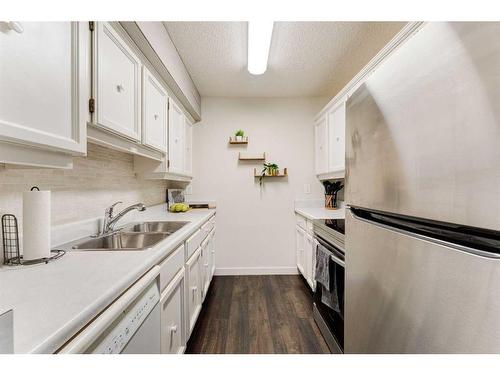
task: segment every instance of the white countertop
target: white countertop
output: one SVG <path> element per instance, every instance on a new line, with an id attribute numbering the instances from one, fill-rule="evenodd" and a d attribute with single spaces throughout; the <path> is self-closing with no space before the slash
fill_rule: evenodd
<path id="1" fill-rule="evenodd" d="M 55 351 L 152 267 L 169 254 L 182 242 L 215 213 L 213 209 L 192 210 L 186 213 L 167 213 L 164 205 L 147 208 L 149 209 L 134 216 L 134 221 L 162 220 L 183 221 L 191 222 L 152 248 L 144 251 L 70 251 L 58 260 L 48 264 L 20 267 L 0 267 L 0 311 L 14 309 L 14 353 L 50 353 Z M 118 225 L 127 223 L 126 216 Z"/>
<path id="2" fill-rule="evenodd" d="M 311 220 L 320 219 L 345 219 L 345 207 L 343 206 L 337 210 L 333 210 L 327 209 L 323 207 L 296 207 L 295 212 Z"/>

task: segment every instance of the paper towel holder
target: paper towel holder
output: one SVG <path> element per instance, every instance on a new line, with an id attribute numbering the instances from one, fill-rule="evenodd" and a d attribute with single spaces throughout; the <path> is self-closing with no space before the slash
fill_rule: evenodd
<path id="1" fill-rule="evenodd" d="M 21 254 L 20 256 L 19 243 L 18 225 L 16 216 L 12 214 L 4 214 L 1 219 L 2 225 L 3 251 L 4 258 L 3 263 L 8 266 L 32 265 L 42 263 L 47 263 L 59 258 L 65 254 L 65 250 L 51 250 L 52 256 L 33 260 L 23 260 L 23 256 Z"/>

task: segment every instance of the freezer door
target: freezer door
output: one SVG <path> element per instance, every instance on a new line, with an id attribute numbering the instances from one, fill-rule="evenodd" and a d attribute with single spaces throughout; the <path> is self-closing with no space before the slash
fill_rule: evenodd
<path id="1" fill-rule="evenodd" d="M 478 256 L 421 239 L 373 224 L 354 217 L 348 209 L 346 215 L 346 278 L 345 301 L 345 353 L 500 353 L 500 260 Z"/>
<path id="2" fill-rule="evenodd" d="M 388 58 L 347 101 L 346 169 L 346 202 L 355 206 L 496 230 L 500 229 L 500 123 L 500 22 L 427 23 Z"/>

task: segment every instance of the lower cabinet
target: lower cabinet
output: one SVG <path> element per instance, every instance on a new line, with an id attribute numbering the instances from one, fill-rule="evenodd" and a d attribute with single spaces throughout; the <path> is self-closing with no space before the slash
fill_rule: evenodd
<path id="1" fill-rule="evenodd" d="M 315 268 L 315 256 L 316 242 L 312 234 L 312 222 L 302 217 L 297 216 L 296 235 L 296 251 L 297 267 L 299 271 L 303 276 L 312 290 L 315 290 L 315 276 L 314 272 Z"/>
<path id="2" fill-rule="evenodd" d="M 211 280 L 210 269 L 211 245 L 211 237 L 209 234 L 204 241 L 201 246 L 202 254 L 202 283 L 203 287 L 202 292 L 202 300 L 204 301 L 208 291 L 210 284 Z"/>
<path id="3" fill-rule="evenodd" d="M 184 267 L 181 270 L 167 287 L 162 294 L 160 302 L 161 306 L 161 354 L 181 354 L 185 352 L 186 338 L 184 320 L 184 310 L 185 300 L 184 296 L 185 290 L 185 276 Z"/>
<path id="4" fill-rule="evenodd" d="M 302 228 L 298 227 L 296 227 L 296 249 L 297 267 L 300 273 L 304 274 L 305 272 L 305 232 Z"/>
<path id="5" fill-rule="evenodd" d="M 202 249 L 201 245 L 194 253 L 186 263 L 186 300 L 187 310 L 186 308 L 187 315 L 186 319 L 188 334 L 188 339 L 193 329 L 201 309 L 202 297 L 202 268 L 201 270 L 202 262 Z"/>
<path id="6" fill-rule="evenodd" d="M 209 267 L 210 281 L 210 283 L 212 279 L 215 272 L 215 263 L 216 243 L 215 245 L 216 238 L 216 234 L 215 229 L 211 232 L 210 236 L 210 240 L 209 245 L 210 243 Z"/>
<path id="7" fill-rule="evenodd" d="M 314 270 L 315 266 L 314 255 L 315 252 L 314 239 L 312 235 L 306 232 L 305 239 L 305 246 L 304 250 L 305 264 L 304 276 L 306 280 L 310 287 L 314 290 Z"/>

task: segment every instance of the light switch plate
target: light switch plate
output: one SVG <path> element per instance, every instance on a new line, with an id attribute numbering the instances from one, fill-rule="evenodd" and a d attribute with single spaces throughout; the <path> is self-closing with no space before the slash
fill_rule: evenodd
<path id="1" fill-rule="evenodd" d="M 306 194 L 310 194 L 311 192 L 311 185 L 309 184 L 304 184 L 304 193 Z"/>

